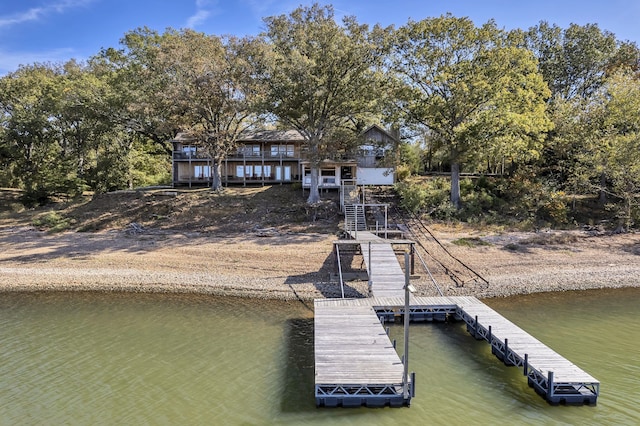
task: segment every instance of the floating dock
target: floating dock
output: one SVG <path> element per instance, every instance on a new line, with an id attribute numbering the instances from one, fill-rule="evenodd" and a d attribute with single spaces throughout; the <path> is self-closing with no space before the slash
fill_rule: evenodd
<path id="1" fill-rule="evenodd" d="M 349 304 L 347 300 L 335 299 L 321 300 L 315 300 L 315 325 L 314 334 L 315 356 L 315 393 L 317 405 L 330 407 L 341 406 L 400 406 L 405 404 L 404 396 L 403 365 L 385 331 L 376 313 L 369 305 Z"/>
<path id="2" fill-rule="evenodd" d="M 404 367 L 380 321 L 394 321 L 396 317 L 404 316 L 404 297 L 373 297 L 358 299 L 319 299 L 315 301 L 315 394 L 317 406 L 396 406 L 409 405 L 415 389 L 415 379 L 403 376 Z M 506 364 L 520 367 L 530 386 L 552 404 L 596 404 L 600 382 L 474 297 L 410 297 L 409 314 L 411 321 L 441 321 L 450 318 L 464 321 L 470 334 L 477 339 L 483 339 L 491 345 L 492 353 Z"/>

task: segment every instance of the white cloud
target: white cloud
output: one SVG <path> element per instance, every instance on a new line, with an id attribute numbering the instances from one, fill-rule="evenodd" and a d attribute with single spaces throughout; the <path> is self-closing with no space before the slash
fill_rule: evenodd
<path id="1" fill-rule="evenodd" d="M 0 77 L 10 72 L 16 71 L 20 65 L 31 65 L 35 63 L 61 63 L 66 62 L 72 58 L 79 60 L 83 60 L 83 58 L 79 58 L 76 51 L 71 48 L 60 48 L 47 51 L 35 52 L 9 52 L 0 50 Z"/>
<path id="2" fill-rule="evenodd" d="M 202 24 L 214 13 L 215 6 L 217 5 L 217 1 L 209 0 L 196 0 L 196 12 L 191 16 L 187 19 L 186 28 L 193 28 Z"/>
<path id="3" fill-rule="evenodd" d="M 210 16 L 211 12 L 206 10 L 197 10 L 195 14 L 188 18 L 186 26 L 188 28 L 193 28 L 205 22 L 208 17 Z"/>
<path id="4" fill-rule="evenodd" d="M 27 10 L 9 15 L 0 16 L 0 29 L 10 27 L 15 25 L 33 21 L 37 21 L 44 18 L 53 13 L 64 13 L 66 10 L 84 6 L 92 2 L 94 0 L 62 0 L 47 4 L 46 3 L 39 7 L 34 7 Z"/>

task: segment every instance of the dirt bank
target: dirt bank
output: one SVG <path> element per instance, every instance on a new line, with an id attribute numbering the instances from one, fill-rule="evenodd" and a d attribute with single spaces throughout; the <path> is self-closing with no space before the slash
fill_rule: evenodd
<path id="1" fill-rule="evenodd" d="M 157 230 L 134 234 L 121 230 L 98 232 L 68 232 L 49 234 L 29 226 L 0 226 L 0 290 L 11 291 L 70 290 L 170 292 L 193 292 L 275 299 L 308 299 L 339 296 L 339 286 L 329 280 L 333 270 L 332 245 L 336 235 L 324 233 L 264 232 L 256 231 L 218 236 L 209 234 Z M 482 298 L 536 292 L 611 287 L 640 286 L 640 234 L 593 235 L 586 232 L 535 234 L 531 233 L 481 234 L 468 231 L 441 228 L 434 233 L 448 250 L 489 282 L 458 284 L 443 277 L 437 278 L 444 295 L 471 294 Z M 420 295 L 438 294 L 427 275 L 418 266 L 414 281 Z M 363 295 L 367 290 L 366 282 L 348 282 L 347 296 Z M 461 238 L 469 238 L 470 244 L 458 245 Z"/>

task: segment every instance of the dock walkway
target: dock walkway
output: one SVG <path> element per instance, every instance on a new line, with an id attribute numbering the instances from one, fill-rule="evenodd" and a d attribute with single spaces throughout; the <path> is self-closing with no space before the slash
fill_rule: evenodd
<path id="1" fill-rule="evenodd" d="M 528 380 L 528 384 L 551 403 L 586 404 L 596 403 L 599 392 L 599 382 L 574 364 L 551 349 L 486 305 L 478 301 L 463 301 L 458 304 L 457 316 L 467 324 L 467 330 L 477 339 L 482 339 L 490 343 L 493 353 L 507 365 L 521 367 Z"/>
<path id="2" fill-rule="evenodd" d="M 374 297 L 359 299 L 321 299 L 315 301 L 315 346 L 316 368 L 315 386 L 316 402 L 317 406 L 353 406 L 408 405 L 413 394 L 414 379 L 403 382 L 403 366 L 380 322 L 383 318 L 388 321 L 404 314 L 404 297 L 378 298 Z M 411 297 L 409 310 L 410 320 L 415 321 L 445 320 L 448 316 L 465 321 L 468 331 L 477 339 L 483 339 L 489 343 L 493 354 L 506 364 L 520 367 L 530 386 L 551 403 L 582 404 L 596 404 L 600 382 L 474 297 Z M 403 398 L 404 385 L 411 389 L 408 398 Z"/>
<path id="3" fill-rule="evenodd" d="M 369 278 L 371 295 L 374 297 L 404 297 L 404 283 L 405 279 L 403 270 L 401 268 L 391 244 L 384 239 L 377 236 L 371 232 L 365 231 L 350 232 L 350 234 L 360 245 L 362 254 Z"/>

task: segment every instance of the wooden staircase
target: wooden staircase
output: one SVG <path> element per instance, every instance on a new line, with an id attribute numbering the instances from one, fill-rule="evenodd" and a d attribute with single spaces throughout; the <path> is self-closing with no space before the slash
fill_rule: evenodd
<path id="1" fill-rule="evenodd" d="M 345 224 L 345 231 L 364 231 L 367 229 L 366 222 L 365 213 L 363 204 L 347 204 L 344 206 Z"/>

